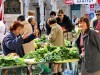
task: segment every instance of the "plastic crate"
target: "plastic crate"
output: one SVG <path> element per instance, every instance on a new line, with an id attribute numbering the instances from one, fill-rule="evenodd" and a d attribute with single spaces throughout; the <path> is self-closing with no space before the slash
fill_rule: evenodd
<path id="1" fill-rule="evenodd" d="M 0 75 L 27 75 L 27 67 L 6 67 L 4 68 L 0 68 Z"/>

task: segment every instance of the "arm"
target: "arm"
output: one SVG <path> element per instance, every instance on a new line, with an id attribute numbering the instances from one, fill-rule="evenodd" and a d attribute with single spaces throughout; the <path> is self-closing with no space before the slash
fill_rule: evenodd
<path id="1" fill-rule="evenodd" d="M 91 35 L 90 37 L 92 38 L 90 38 L 94 45 L 98 48 L 98 49 L 100 53 L 100 34 L 96 33 L 98 32 L 93 31 L 92 30 Z"/>
<path id="2" fill-rule="evenodd" d="M 53 28 L 52 27 L 51 32 L 49 36 L 49 40 L 52 41 L 50 42 L 55 41 L 57 34 L 56 30 L 57 29 Z"/>
<path id="3" fill-rule="evenodd" d="M 33 33 L 31 34 L 25 39 L 24 38 L 24 43 L 27 43 L 33 40 L 34 38 L 35 40 L 35 35 Z"/>
<path id="4" fill-rule="evenodd" d="M 72 31 L 74 26 L 73 26 L 71 21 L 68 16 L 68 20 L 67 23 L 68 27 L 67 27 L 70 33 L 71 30 Z"/>
<path id="5" fill-rule="evenodd" d="M 64 22 L 65 22 L 66 27 L 66 31 L 67 31 L 71 32 L 73 28 L 73 26 L 71 20 L 70 21 L 69 17 L 65 16 Z"/>
<path id="6" fill-rule="evenodd" d="M 11 50 L 15 50 L 22 45 L 23 41 L 22 37 L 20 35 L 18 38 L 14 38 L 11 36 L 9 36 L 3 39 L 6 41 L 4 41 L 7 48 L 9 48 Z"/>

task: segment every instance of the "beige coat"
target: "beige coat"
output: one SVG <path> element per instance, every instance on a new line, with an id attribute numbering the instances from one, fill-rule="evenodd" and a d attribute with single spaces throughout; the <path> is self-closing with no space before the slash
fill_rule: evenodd
<path id="1" fill-rule="evenodd" d="M 64 46 L 64 38 L 63 31 L 61 27 L 61 26 L 56 23 L 55 24 L 53 28 L 52 26 L 51 32 L 49 36 L 49 39 L 51 43 L 51 45 L 56 46 Z"/>
<path id="2" fill-rule="evenodd" d="M 27 54 L 31 51 L 35 50 L 34 45 L 34 41 L 31 41 L 31 42 L 24 44 L 23 45 L 24 50 L 25 54 Z M 22 24 L 24 24 L 24 27 L 22 31 L 22 34 L 27 31 L 29 35 L 31 32 L 32 34 L 32 28 L 30 24 L 26 21 L 23 21 Z"/>

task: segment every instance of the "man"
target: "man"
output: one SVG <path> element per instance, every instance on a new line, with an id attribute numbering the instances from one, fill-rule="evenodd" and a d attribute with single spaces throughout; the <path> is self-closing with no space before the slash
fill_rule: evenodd
<path id="1" fill-rule="evenodd" d="M 78 19 L 76 14 L 74 14 L 73 17 L 73 23 L 74 27 L 78 22 Z"/>
<path id="2" fill-rule="evenodd" d="M 51 31 L 51 28 L 48 24 L 48 20 L 49 20 L 48 18 L 46 25 L 47 35 L 49 35 Z M 55 18 L 56 14 L 56 12 L 55 11 L 51 11 L 50 16 L 50 18 Z"/>
<path id="3" fill-rule="evenodd" d="M 56 19 L 54 18 L 50 18 L 48 24 L 49 22 L 49 24 L 51 28 L 51 33 L 50 33 L 48 38 L 51 44 L 51 45 L 56 46 L 64 46 L 64 40 L 63 31 L 61 27 L 61 26 L 58 25 Z M 61 75 L 63 74 L 61 74 L 62 68 L 61 70 L 62 64 L 54 64 L 54 74 L 52 75 L 58 75 L 56 74 Z"/>
<path id="4" fill-rule="evenodd" d="M 96 13 L 97 21 L 96 19 L 93 23 L 93 28 L 99 31 L 100 33 L 100 11 L 99 9 Z"/>
<path id="5" fill-rule="evenodd" d="M 21 23 L 25 26 L 24 27 L 21 33 L 22 34 L 27 31 L 28 35 L 29 34 L 33 32 L 32 29 L 31 25 L 26 21 L 25 22 L 25 17 L 22 15 L 21 15 L 16 19 L 21 22 L 23 22 Z M 24 44 L 23 45 L 25 54 L 27 54 L 31 51 L 35 50 L 34 45 L 34 41 L 31 41 L 31 42 Z"/>

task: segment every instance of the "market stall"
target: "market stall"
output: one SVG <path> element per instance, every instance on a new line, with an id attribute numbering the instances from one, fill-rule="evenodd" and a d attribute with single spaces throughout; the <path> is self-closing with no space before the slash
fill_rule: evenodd
<path id="1" fill-rule="evenodd" d="M 46 36 L 44 35 L 42 36 L 40 37 L 42 38 L 38 38 L 34 39 L 35 44 L 34 45 L 36 48 L 36 50 L 31 52 L 27 54 L 22 58 L 19 57 L 15 54 L 10 54 L 7 56 L 1 55 L 0 58 L 0 75 L 13 75 L 11 74 L 16 75 L 27 75 L 27 73 L 28 71 L 35 75 L 41 74 L 41 75 L 43 74 L 44 75 L 44 72 L 45 73 L 49 74 L 47 75 L 52 74 L 52 69 L 51 69 L 48 67 L 49 63 L 55 64 L 56 63 L 70 63 L 74 62 L 74 67 L 75 67 L 73 71 L 73 75 L 76 75 L 77 69 L 78 71 L 78 63 L 77 63 L 79 60 L 79 56 L 77 47 L 72 47 L 70 42 L 66 40 L 64 40 L 65 42 L 66 47 L 65 45 L 65 47 L 51 46 L 48 42 L 47 44 Z"/>

